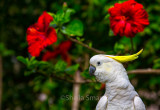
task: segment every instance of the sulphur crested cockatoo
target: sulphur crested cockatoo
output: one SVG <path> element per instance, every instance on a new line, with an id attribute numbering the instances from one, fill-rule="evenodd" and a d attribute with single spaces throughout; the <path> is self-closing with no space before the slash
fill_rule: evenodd
<path id="1" fill-rule="evenodd" d="M 137 53 L 132 55 L 126 56 L 121 56 L 103 55 L 97 55 L 93 56 L 90 60 L 90 65 L 89 70 L 90 74 L 95 76 L 97 80 L 98 81 L 106 84 L 106 90 L 104 96 L 102 96 L 98 103 L 96 107 L 96 110 L 145 110 L 145 106 L 138 94 L 134 89 L 128 78 L 127 72 L 121 63 L 131 61 L 137 59 L 139 54 L 144 50 L 141 50 Z"/>

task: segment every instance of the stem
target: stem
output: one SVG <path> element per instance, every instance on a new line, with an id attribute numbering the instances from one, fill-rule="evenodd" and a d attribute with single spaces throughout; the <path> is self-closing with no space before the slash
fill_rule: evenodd
<path id="1" fill-rule="evenodd" d="M 99 50 L 88 46 L 88 45 L 83 43 L 83 42 L 77 40 L 69 37 L 67 35 L 63 35 L 65 36 L 70 40 L 73 42 L 74 42 L 83 46 L 84 47 L 85 47 L 94 52 L 100 54 L 106 54 L 106 52 L 102 51 Z"/>
<path id="2" fill-rule="evenodd" d="M 87 69 L 89 66 L 89 54 L 85 54 L 84 57 L 85 60 L 84 65 L 83 71 Z"/>
<path id="3" fill-rule="evenodd" d="M 130 36 L 131 46 L 131 54 L 133 54 L 134 50 L 133 38 L 131 37 Z"/>
<path id="4" fill-rule="evenodd" d="M 80 88 L 81 84 L 80 83 L 74 83 L 73 86 L 73 98 L 72 102 L 73 100 L 72 105 L 72 110 L 78 110 L 79 108 L 79 101 L 80 103 L 79 96 Z M 79 81 L 80 79 L 80 71 L 77 71 L 75 74 L 74 81 L 75 79 L 75 82 Z"/>

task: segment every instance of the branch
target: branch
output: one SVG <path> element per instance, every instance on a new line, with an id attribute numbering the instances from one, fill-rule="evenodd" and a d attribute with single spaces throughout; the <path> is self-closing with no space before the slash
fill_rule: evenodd
<path id="1" fill-rule="evenodd" d="M 80 88 L 81 84 L 79 83 L 74 83 L 73 86 L 73 95 L 72 106 L 72 110 L 78 110 L 79 108 L 79 101 L 80 103 L 79 96 Z M 78 71 L 75 73 L 74 80 L 76 82 L 81 80 L 80 71 Z"/>
<path id="2" fill-rule="evenodd" d="M 74 83 L 74 81 L 66 78 L 64 77 L 62 77 L 54 75 L 54 73 L 50 75 L 50 77 L 60 80 L 72 83 Z"/>
<path id="3" fill-rule="evenodd" d="M 71 41 L 81 45 L 86 48 L 87 48 L 92 51 L 99 54 L 106 54 L 106 52 L 102 51 L 99 50 L 88 46 L 88 45 L 83 43 L 83 42 L 77 40 L 69 37 L 67 35 L 63 35 L 65 36 Z"/>
<path id="4" fill-rule="evenodd" d="M 153 69 L 149 68 L 147 69 L 139 69 L 128 71 L 126 72 L 129 74 L 159 74 L 160 76 L 160 69 Z M 97 81 L 87 80 L 83 79 L 80 81 L 76 83 L 94 83 Z"/>
<path id="5" fill-rule="evenodd" d="M 85 79 L 81 77 L 80 76 L 79 80 L 76 81 L 67 79 L 63 77 L 61 77 L 57 76 L 53 74 L 49 77 L 55 78 L 59 80 L 66 81 L 67 82 L 76 84 L 77 82 L 77 84 L 88 83 L 94 83 L 97 81 L 88 80 L 90 79 Z M 160 74 L 160 69 L 155 69 L 157 70 L 153 69 L 147 68 L 149 69 L 139 69 L 128 71 L 126 72 L 129 74 Z"/>
<path id="6" fill-rule="evenodd" d="M 75 80 L 70 79 L 70 80 L 65 77 L 63 77 L 57 76 L 53 74 L 49 76 L 52 78 L 53 78 L 64 81 L 71 83 L 77 84 L 88 83 L 92 83 L 96 82 L 88 79 L 84 79 L 81 77 L 79 77 L 79 79 L 75 81 Z"/>
<path id="7" fill-rule="evenodd" d="M 153 69 L 149 68 L 147 69 L 139 69 L 128 71 L 128 74 L 160 74 L 160 69 Z"/>

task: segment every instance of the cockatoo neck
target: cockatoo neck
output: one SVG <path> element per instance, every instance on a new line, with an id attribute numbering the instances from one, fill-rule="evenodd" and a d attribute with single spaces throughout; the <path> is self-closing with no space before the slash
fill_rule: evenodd
<path id="1" fill-rule="evenodd" d="M 106 82 L 106 90 L 105 92 L 106 96 L 110 99 L 108 100 L 112 100 L 117 94 L 117 91 L 115 90 L 121 89 L 121 90 L 125 89 L 129 86 L 131 86 L 131 85 L 126 72 L 124 68 L 124 71 L 116 71 L 117 73 L 116 74 L 117 76 L 113 79 L 115 80 L 110 80 Z M 124 73 L 121 73 L 122 72 Z"/>
<path id="2" fill-rule="evenodd" d="M 118 64 L 118 65 L 119 66 L 115 65 L 116 69 L 112 70 L 113 71 L 106 76 L 107 78 L 107 79 L 106 83 L 110 84 L 108 83 L 114 83 L 112 84 L 116 83 L 117 85 L 117 82 L 122 82 L 122 79 L 128 81 L 129 80 L 128 77 L 127 73 L 125 69 L 122 64 Z"/>
<path id="3" fill-rule="evenodd" d="M 120 77 L 116 77 L 114 80 L 108 81 L 104 84 L 106 84 L 106 88 L 110 88 L 114 86 L 115 87 L 121 87 L 122 88 L 127 86 L 125 84 L 129 82 L 128 78 L 126 78 L 119 76 Z"/>

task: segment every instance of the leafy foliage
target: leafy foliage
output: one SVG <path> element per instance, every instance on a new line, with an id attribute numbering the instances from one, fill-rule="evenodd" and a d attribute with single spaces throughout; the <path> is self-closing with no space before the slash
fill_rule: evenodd
<path id="1" fill-rule="evenodd" d="M 88 65 L 87 63 L 90 57 L 96 54 L 90 51 L 82 46 L 77 44 L 73 44 L 72 47 L 68 53 L 73 61 L 70 66 L 59 56 L 49 61 L 41 61 L 41 56 L 37 58 L 30 56 L 27 51 L 26 32 L 27 27 L 35 22 L 40 14 L 45 10 L 49 11 L 49 14 L 55 19 L 51 22 L 50 26 L 54 27 L 57 31 L 58 40 L 55 45 L 52 45 L 43 50 L 42 55 L 46 50 L 50 50 L 54 51 L 54 47 L 66 39 L 65 36 L 72 37 L 80 41 L 89 45 L 89 47 L 94 47 L 100 50 L 107 52 L 107 54 L 129 54 L 131 49 L 130 38 L 115 36 L 109 26 L 109 15 L 107 10 L 117 2 L 123 2 L 124 0 L 113 1 L 103 0 L 95 0 L 79 1 L 67 0 L 68 7 L 64 5 L 62 8 L 63 1 L 56 1 L 47 0 L 33 1 L 29 0 L 21 1 L 10 1 L 0 0 L 1 13 L 0 20 L 1 27 L 0 34 L 1 32 L 0 43 L 0 53 L 3 58 L 3 90 L 2 109 L 19 109 L 28 110 L 32 109 L 39 110 L 66 110 L 71 109 L 71 104 L 73 100 L 69 97 L 73 95 L 73 83 L 74 75 L 77 70 L 81 71 L 81 76 L 85 79 L 90 79 L 92 82 L 96 80 L 88 74 Z M 159 33 L 160 35 L 160 19 L 159 13 L 160 9 L 158 0 L 154 1 L 148 0 L 144 2 L 139 0 L 136 2 L 142 3 L 149 14 L 150 24 L 143 32 L 136 35 L 133 40 L 135 52 L 136 51 L 144 47 L 144 51 L 138 60 L 137 60 L 128 64 L 127 70 L 131 70 L 141 68 L 149 68 L 160 69 L 160 64 L 159 54 L 160 46 L 159 42 L 160 40 Z M 130 75 L 131 82 L 137 81 L 138 82 L 134 85 L 137 91 L 142 90 L 159 92 L 160 76 L 152 75 Z M 105 90 L 100 90 L 102 84 L 96 83 L 86 83 L 81 85 L 80 96 L 86 97 L 87 96 L 102 96 Z M 87 100 L 86 98 L 80 101 L 80 110 L 94 110 L 98 100 Z M 158 100 L 144 98 L 145 105 L 157 104 Z"/>
<path id="2" fill-rule="evenodd" d="M 51 25 L 55 25 L 55 24 L 59 26 L 64 25 L 62 24 L 67 23 L 72 19 L 70 18 L 71 14 L 74 14 L 75 12 L 75 10 L 73 9 L 68 8 L 65 10 L 61 10 L 57 11 L 57 13 L 56 14 L 52 13 L 48 13 L 52 16 L 53 16 L 54 20 L 51 24 Z"/>
<path id="3" fill-rule="evenodd" d="M 52 63 L 44 61 L 39 61 L 35 59 L 35 57 L 30 58 L 32 59 L 25 58 L 21 56 L 18 56 L 17 58 L 18 60 L 26 65 L 28 70 L 24 73 L 27 73 L 24 75 L 28 75 L 33 74 L 38 72 L 42 74 L 46 75 L 47 72 L 49 75 L 56 74 L 56 73 L 60 75 L 63 75 L 63 73 L 72 74 L 73 74 L 78 70 L 79 64 L 77 64 L 67 67 L 67 63 L 62 60 L 59 60 L 54 66 Z"/>
<path id="4" fill-rule="evenodd" d="M 70 22 L 70 24 L 65 27 L 64 26 L 64 30 L 63 28 L 62 31 L 63 33 L 68 35 L 71 36 L 82 36 L 83 34 L 83 25 L 81 21 L 79 20 L 72 20 L 74 21 Z"/>

